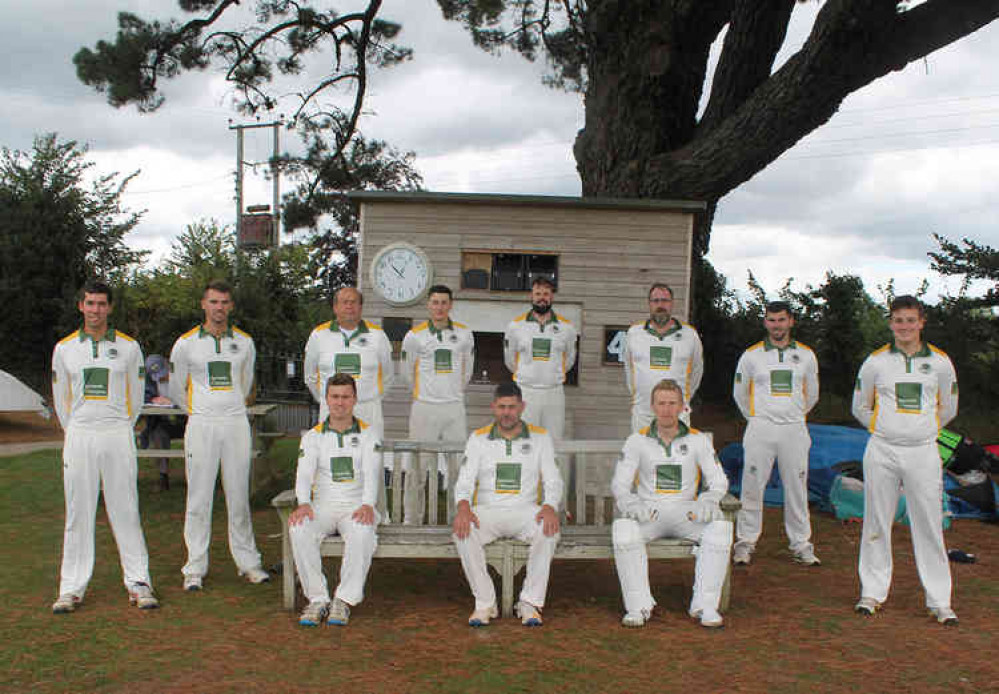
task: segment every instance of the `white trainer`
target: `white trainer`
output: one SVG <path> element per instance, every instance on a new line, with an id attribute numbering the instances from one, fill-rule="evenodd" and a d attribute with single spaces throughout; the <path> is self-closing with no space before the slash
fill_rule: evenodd
<path id="1" fill-rule="evenodd" d="M 808 566 L 820 566 L 821 562 L 815 554 L 813 549 L 809 547 L 794 553 L 793 559 L 796 563 Z"/>
<path id="2" fill-rule="evenodd" d="M 185 575 L 183 583 L 183 590 L 190 592 L 198 591 L 202 590 L 202 577 L 195 575 Z"/>
<path id="3" fill-rule="evenodd" d="M 751 556 L 752 552 L 750 548 L 744 545 L 736 545 L 733 552 L 733 565 L 749 565 L 751 562 Z"/>
<path id="4" fill-rule="evenodd" d="M 622 619 L 622 625 L 626 627 L 640 627 L 644 626 L 651 616 L 651 612 L 648 610 L 639 610 L 641 611 L 627 612 Z"/>
<path id="5" fill-rule="evenodd" d="M 487 608 L 475 609 L 468 619 L 469 626 L 477 627 L 486 626 L 489 624 L 491 619 L 498 617 L 498 611 L 496 606 L 493 605 Z"/>
<path id="6" fill-rule="evenodd" d="M 934 608 L 928 608 L 931 614 L 939 624 L 946 626 L 956 626 L 960 623 L 955 612 L 950 607 L 936 607 Z"/>
<path id="7" fill-rule="evenodd" d="M 707 608 L 700 611 L 699 617 L 701 626 L 708 628 L 720 628 L 724 626 L 724 621 L 722 616 L 716 610 Z"/>
<path id="8" fill-rule="evenodd" d="M 344 626 L 348 625 L 350 614 L 350 605 L 338 597 L 333 599 L 327 623 L 331 625 Z"/>
<path id="9" fill-rule="evenodd" d="M 53 614 L 65 614 L 74 612 L 83 600 L 75 594 L 61 594 L 53 604 L 52 609 Z"/>
<path id="10" fill-rule="evenodd" d="M 129 601 L 130 605 L 134 605 L 143 610 L 155 609 L 159 607 L 159 603 L 157 599 L 154 595 L 150 586 L 144 583 L 134 583 L 129 590 Z"/>
<path id="11" fill-rule="evenodd" d="M 319 626 L 325 621 L 329 611 L 329 603 L 325 601 L 315 601 L 308 604 L 300 615 L 299 624 L 303 626 L 309 626 L 314 627 Z"/>
<path id="12" fill-rule="evenodd" d="M 874 615 L 879 610 L 881 606 L 875 599 L 868 597 L 862 597 L 854 607 L 854 611 L 858 614 L 869 617 Z"/>
<path id="13" fill-rule="evenodd" d="M 261 567 L 257 566 L 240 573 L 251 583 L 256 584 L 266 583 L 270 581 L 270 574 Z"/>
<path id="14" fill-rule="evenodd" d="M 535 606 L 525 601 L 518 601 L 516 608 L 516 613 L 521 619 L 522 625 L 530 627 L 542 626 L 543 622 L 540 610 Z"/>

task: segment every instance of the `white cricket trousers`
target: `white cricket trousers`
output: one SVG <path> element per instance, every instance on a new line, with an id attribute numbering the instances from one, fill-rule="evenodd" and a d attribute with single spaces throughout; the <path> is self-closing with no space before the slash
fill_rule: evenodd
<path id="1" fill-rule="evenodd" d="M 330 598 L 327 581 L 323 573 L 320 546 L 326 536 L 336 532 L 343 538 L 345 545 L 340 570 L 340 581 L 334 595 L 353 607 L 363 600 L 365 582 L 377 544 L 376 527 L 381 518 L 376 510 L 374 524 L 364 525 L 353 520 L 352 514 L 356 508 L 348 509 L 341 506 L 314 506 L 314 520 L 305 519 L 300 525 L 291 525 L 289 531 L 295 564 L 305 597 L 311 602 L 329 602 Z"/>
<path id="2" fill-rule="evenodd" d="M 777 424 L 754 416 L 749 422 L 744 437 L 744 461 L 741 484 L 741 509 L 737 516 L 737 546 L 745 546 L 752 552 L 762 532 L 765 489 L 776 458 L 784 494 L 783 516 L 790 550 L 795 553 L 811 550 L 811 530 L 807 487 L 808 463 L 811 440 L 805 423 Z"/>
<path id="3" fill-rule="evenodd" d="M 932 608 L 951 606 L 951 576 L 942 531 L 943 478 L 940 456 L 935 442 L 916 446 L 893 445 L 873 435 L 867 445 L 863 459 L 864 481 L 864 516 L 859 561 L 861 596 L 873 598 L 880 603 L 887 599 L 892 573 L 891 531 L 900 493 L 904 490 L 917 570 L 926 594 L 926 606 Z"/>
<path id="4" fill-rule="evenodd" d="M 133 431 L 128 423 L 108 427 L 80 426 L 70 425 L 66 432 L 63 450 L 65 507 L 66 511 L 59 594 L 72 594 L 82 598 L 92 575 L 95 557 L 95 526 L 98 497 L 103 486 L 106 511 L 117 546 L 126 588 L 138 583 L 151 584 L 148 568 L 148 555 L 140 520 L 136 482 L 137 476 L 136 450 Z"/>
<path id="5" fill-rule="evenodd" d="M 562 385 L 546 388 L 539 388 L 518 384 L 521 389 L 525 408 L 522 417 L 523 421 L 533 425 L 545 428 L 554 440 L 560 440 L 564 438 L 565 420 L 565 403 L 564 390 Z"/>
<path id="6" fill-rule="evenodd" d="M 184 537 L 188 552 L 188 560 L 182 570 L 184 575 L 202 577 L 208 572 L 213 500 L 220 467 L 228 517 L 228 537 L 229 547 L 237 568 L 242 573 L 261 565 L 261 557 L 255 543 L 249 500 L 249 486 L 251 467 L 251 438 L 249 421 L 245 416 L 229 417 L 211 417 L 194 415 L 189 418 L 184 437 L 186 457 L 187 496 Z"/>
<path id="7" fill-rule="evenodd" d="M 655 416 L 652 412 L 650 406 L 642 407 L 638 405 L 633 405 L 631 417 L 631 432 L 636 433 L 648 426 L 655 420 Z M 685 425 L 690 426 L 691 409 L 689 405 L 685 405 L 684 410 L 679 414 L 679 418 Z"/>
<path id="8" fill-rule="evenodd" d="M 424 442 L 454 442 L 464 444 L 468 437 L 466 412 L 464 403 L 460 401 L 449 403 L 429 403 L 413 401 L 409 422 L 409 440 Z M 426 488 L 428 471 L 437 471 L 437 454 L 424 454 L 419 456 L 413 456 L 411 466 L 406 469 L 404 497 L 404 524 L 422 524 L 426 507 Z M 444 489 L 449 485 L 445 473 Z"/>
<path id="9" fill-rule="evenodd" d="M 476 609 L 484 609 L 497 605 L 495 587 L 487 569 L 484 546 L 496 540 L 503 538 L 514 538 L 530 544 L 525 577 L 519 599 L 541 609 L 544 605 L 550 572 L 550 566 L 560 535 L 546 536 L 543 531 L 542 523 L 535 519 L 541 507 L 534 504 L 521 504 L 516 506 L 477 506 L 472 509 L 479 519 L 479 527 L 473 523 L 469 534 L 464 540 L 453 536 L 465 575 L 474 596 Z"/>
<path id="10" fill-rule="evenodd" d="M 713 521 L 706 524 L 688 520 L 687 513 L 695 508 L 695 502 L 670 501 L 657 504 L 658 516 L 655 520 L 641 523 L 631 518 L 617 518 L 612 525 L 612 538 L 615 562 L 626 612 L 633 613 L 652 610 L 656 603 L 651 593 L 649 580 L 647 542 L 664 537 L 685 539 L 697 542 L 694 585 L 690 608 L 691 615 L 706 609 L 718 610 L 729 561 L 733 532 L 732 521 Z"/>

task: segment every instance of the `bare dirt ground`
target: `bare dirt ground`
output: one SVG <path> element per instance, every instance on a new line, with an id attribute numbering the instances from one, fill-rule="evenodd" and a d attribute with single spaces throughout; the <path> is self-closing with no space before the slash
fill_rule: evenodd
<path id="1" fill-rule="evenodd" d="M 63 435 L 57 419 L 54 415 L 48 420 L 33 412 L 26 412 L 22 413 L 0 413 L 0 444 L 51 441 L 60 441 Z"/>

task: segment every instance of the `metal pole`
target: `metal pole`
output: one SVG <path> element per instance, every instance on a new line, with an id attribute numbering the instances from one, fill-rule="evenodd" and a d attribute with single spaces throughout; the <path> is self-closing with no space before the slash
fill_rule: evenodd
<path id="1" fill-rule="evenodd" d="M 236 169 L 236 221 L 237 243 L 242 242 L 242 220 L 243 198 L 243 163 L 244 151 L 243 128 L 240 126 L 236 126 L 237 142 Z"/>
<path id="2" fill-rule="evenodd" d="M 280 246 L 280 209 L 279 205 L 280 199 L 280 171 L 278 163 L 279 149 L 279 133 L 280 121 L 273 123 L 273 150 L 272 165 L 273 187 L 273 204 L 272 208 L 273 230 L 273 246 L 276 248 Z"/>

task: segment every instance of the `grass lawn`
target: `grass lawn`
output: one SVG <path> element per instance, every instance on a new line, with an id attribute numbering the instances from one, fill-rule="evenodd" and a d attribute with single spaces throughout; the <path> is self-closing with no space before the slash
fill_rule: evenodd
<path id="1" fill-rule="evenodd" d="M 817 552 L 825 564 L 815 569 L 791 563 L 778 510 L 768 510 L 763 540 L 753 564 L 734 571 L 732 604 L 723 631 L 704 630 L 684 614 L 694 574 L 692 562 L 658 562 L 651 566 L 657 613 L 645 630 L 620 628 L 620 591 L 612 562 L 555 562 L 543 628 L 527 630 L 511 619 L 475 631 L 464 624 L 473 602 L 456 561 L 375 561 L 369 578 L 366 600 L 355 609 L 348 628 L 303 629 L 281 606 L 278 582 L 253 587 L 237 576 L 226 546 L 224 501 L 216 497 L 212 565 L 202 593 L 182 592 L 184 486 L 176 463 L 172 491 L 157 494 L 157 472 L 148 460 L 140 465 L 141 511 L 161 610 L 144 612 L 128 607 L 114 543 L 102 506 L 98 511 L 96 567 L 84 604 L 74 615 L 51 615 L 50 606 L 57 592 L 64 515 L 59 451 L 0 459 L 0 531 L 6 554 L 0 571 L 0 639 L 5 645 L 0 690 L 15 692 L 477 692 L 808 692 L 999 692 L 999 669 L 994 639 L 999 631 L 999 526 L 958 520 L 946 535 L 948 544 L 979 555 L 977 565 L 952 565 L 959 628 L 943 629 L 926 617 L 906 528 L 895 526 L 895 584 L 885 612 L 870 620 L 850 611 L 858 593 L 856 564 L 859 524 L 841 524 L 826 514 L 813 515 Z M 259 496 L 253 523 L 266 567 L 280 561 L 277 516 Z M 277 450 L 293 457 L 294 443 L 280 441 Z"/>

